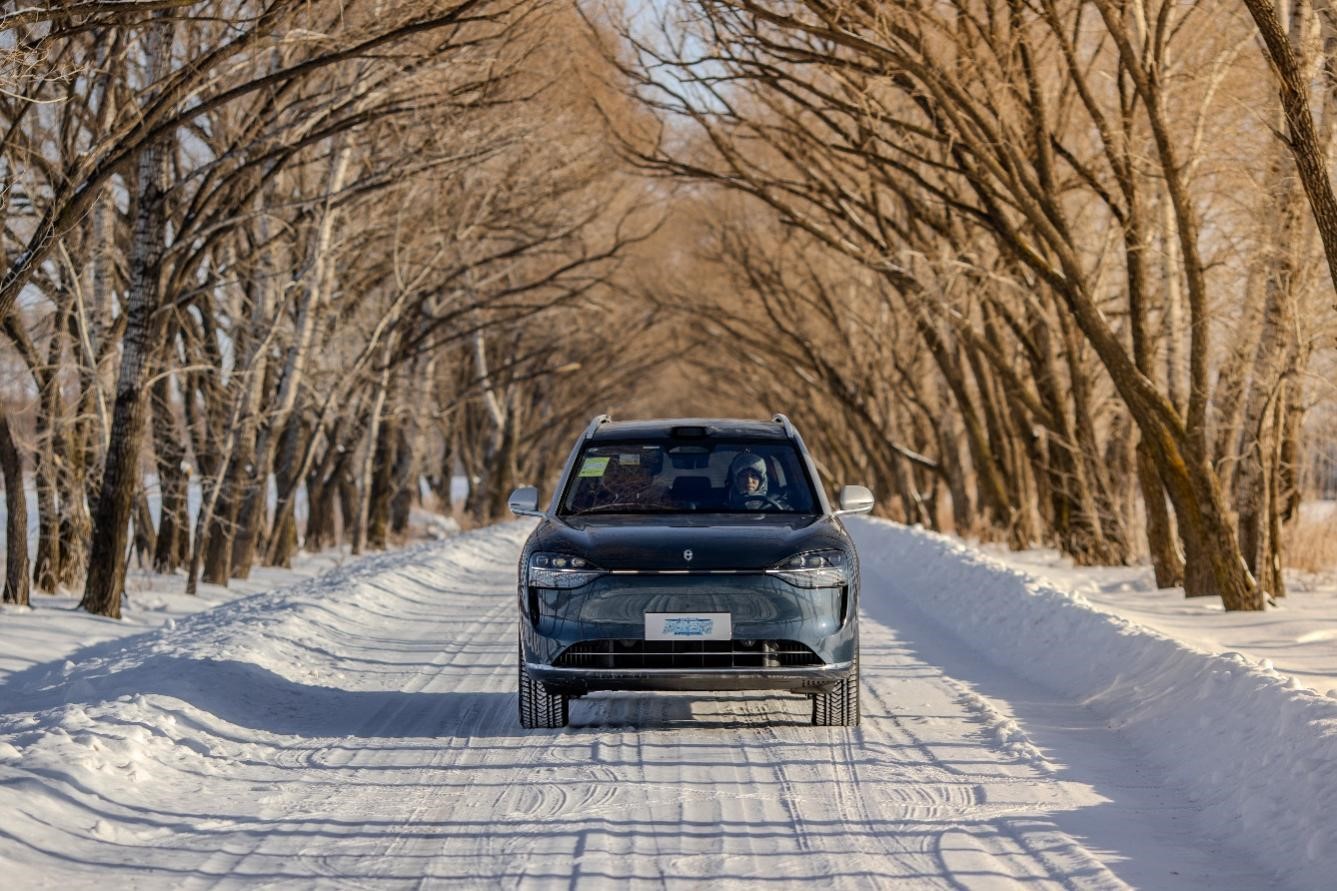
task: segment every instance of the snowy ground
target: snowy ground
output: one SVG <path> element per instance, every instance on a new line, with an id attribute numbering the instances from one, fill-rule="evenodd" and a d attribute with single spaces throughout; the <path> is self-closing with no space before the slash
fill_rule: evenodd
<path id="1" fill-rule="evenodd" d="M 0 688 L 0 867 L 11 887 L 373 887 L 622 885 L 742 887 L 765 883 L 963 888 L 1326 888 L 1337 859 L 1337 703 L 1240 659 L 1207 656 L 1124 622 L 945 538 L 880 522 L 855 524 L 864 560 L 864 724 L 853 730 L 807 726 L 806 699 L 747 694 L 712 697 L 603 695 L 576 702 L 566 731 L 521 731 L 514 720 L 514 562 L 528 524 L 508 524 L 349 564 L 285 591 L 245 598 L 138 637 L 109 641 L 14 673 Z"/>

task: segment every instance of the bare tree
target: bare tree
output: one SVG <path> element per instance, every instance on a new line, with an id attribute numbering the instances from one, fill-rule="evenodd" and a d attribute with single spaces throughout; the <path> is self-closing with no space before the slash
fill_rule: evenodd
<path id="1" fill-rule="evenodd" d="M 1218 593 L 1230 609 L 1256 609 L 1280 586 L 1275 572 L 1259 583 L 1250 567 L 1278 566 L 1277 536 L 1256 536 L 1253 520 L 1235 527 L 1232 502 L 1246 501 L 1221 470 L 1211 427 L 1216 326 L 1247 255 L 1237 251 L 1223 264 L 1220 220 L 1204 226 L 1202 207 L 1220 207 L 1218 184 L 1234 172 L 1209 152 L 1237 152 L 1248 119 L 1223 114 L 1226 90 L 1236 109 L 1266 100 L 1239 67 L 1248 32 L 1226 27 L 1215 40 L 1187 43 L 1197 8 L 1093 2 L 983 3 L 932 10 L 896 4 L 718 1 L 687 4 L 698 13 L 689 26 L 667 22 L 656 38 L 622 29 L 634 57 L 610 51 L 662 122 L 658 131 L 620 131 L 625 153 L 650 173 L 720 185 L 750 195 L 786 226 L 804 231 L 817 251 L 842 255 L 880 277 L 898 321 L 912 326 L 952 402 L 967 449 L 976 502 L 1017 547 L 1041 531 L 1083 560 L 1120 562 L 1130 556 L 1131 507 L 1119 477 L 1132 474 L 1142 492 L 1148 540 L 1162 584 L 1177 581 L 1179 552 L 1165 545 L 1181 538 L 1188 594 Z M 1271 285 L 1274 324 L 1259 334 L 1265 366 L 1231 384 L 1256 422 L 1280 423 L 1286 412 L 1263 414 L 1278 381 L 1303 373 L 1286 322 L 1293 295 L 1281 262 L 1255 278 Z M 772 254 L 763 246 L 730 259 L 756 271 L 742 288 L 778 306 L 805 292 L 815 300 L 840 273 L 793 273 L 792 246 Z M 775 329 L 800 319 L 838 331 L 852 300 L 843 296 L 827 314 L 797 307 L 771 319 Z M 1251 492 L 1278 489 L 1254 469 L 1286 474 L 1271 444 L 1261 447 L 1242 486 Z M 878 386 L 864 370 L 846 367 L 824 375 L 823 393 Z M 906 485 L 901 467 L 904 510 L 913 516 L 920 487 Z M 898 395 L 912 403 L 924 385 L 893 380 Z M 1187 328 L 1167 330 L 1183 305 Z M 1273 225 L 1279 242 L 1298 224 Z M 939 469 L 959 463 L 945 447 Z"/>

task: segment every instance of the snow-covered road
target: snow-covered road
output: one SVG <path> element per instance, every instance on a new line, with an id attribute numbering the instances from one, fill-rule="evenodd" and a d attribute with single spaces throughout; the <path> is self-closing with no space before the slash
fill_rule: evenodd
<path id="1" fill-rule="evenodd" d="M 818 880 L 823 887 L 1045 887 L 1257 888 L 1274 886 L 1276 876 L 1206 835 L 1201 808 L 1086 708 L 986 662 L 912 607 L 870 560 L 863 618 L 864 724 L 856 730 L 808 727 L 805 698 L 744 694 L 711 697 L 602 695 L 575 702 L 567 731 L 521 731 L 515 720 L 514 560 L 529 526 L 513 524 L 362 562 L 280 594 L 255 596 L 142 637 L 98 645 L 62 665 L 40 665 L 12 676 L 0 696 L 0 873 L 7 887 L 508 887 L 753 885 Z"/>

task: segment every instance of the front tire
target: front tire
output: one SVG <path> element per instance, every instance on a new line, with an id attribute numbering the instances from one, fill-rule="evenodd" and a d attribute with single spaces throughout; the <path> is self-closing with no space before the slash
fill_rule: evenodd
<path id="1" fill-rule="evenodd" d="M 525 669 L 522 644 L 518 648 L 518 706 L 520 727 L 527 729 L 546 728 L 561 728 L 567 726 L 569 719 L 569 704 L 567 695 L 550 693 L 542 683 L 532 678 Z"/>
<path id="2" fill-rule="evenodd" d="M 859 656 L 856 644 L 852 669 L 850 675 L 844 680 L 840 681 L 832 692 L 815 694 L 812 698 L 812 724 L 816 726 L 858 726 L 860 722 Z"/>

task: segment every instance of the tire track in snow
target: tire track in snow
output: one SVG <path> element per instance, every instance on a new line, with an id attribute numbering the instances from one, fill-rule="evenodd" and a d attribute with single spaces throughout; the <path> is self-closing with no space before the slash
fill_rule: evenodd
<path id="1" fill-rule="evenodd" d="M 438 710 L 429 710 L 407 725 L 401 718 L 412 700 L 402 699 L 380 710 L 367 720 L 362 729 L 368 737 L 388 728 L 426 733 L 429 727 L 439 727 L 446 716 Z M 412 853 L 414 839 L 407 831 L 392 836 L 382 851 L 366 855 L 361 867 L 367 874 L 364 887 L 372 887 L 379 883 L 378 873 L 384 873 L 386 878 L 393 879 L 393 866 L 400 852 Z M 433 808 L 438 791 L 424 782 L 409 786 L 405 811 L 401 824 L 405 830 L 411 830 Z M 440 676 L 440 672 L 455 664 L 464 647 L 442 650 L 432 661 L 436 673 L 422 672 L 413 675 L 401 691 L 410 694 L 423 692 Z M 467 746 L 467 738 L 453 736 L 447 744 L 432 752 L 419 773 L 428 777 L 449 762 L 452 754 Z M 480 634 L 486 626 L 499 624 L 498 619 L 509 611 L 508 604 L 502 603 L 467 625 L 461 635 L 466 641 Z M 346 872 L 338 867 L 341 861 L 318 851 L 310 858 L 323 874 L 336 881 Z M 324 761 L 323 766 L 336 769 L 356 766 L 360 754 L 341 747 L 339 758 Z"/>

